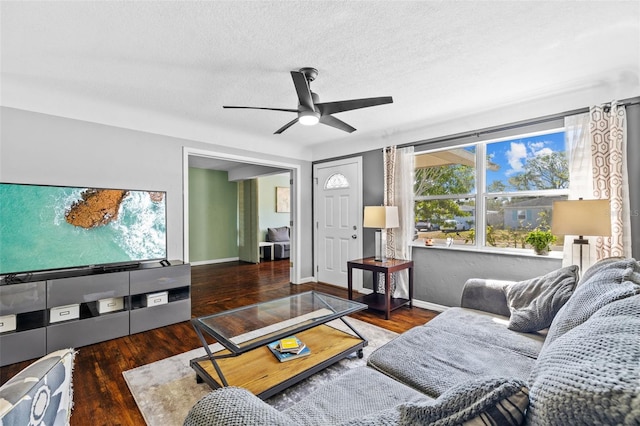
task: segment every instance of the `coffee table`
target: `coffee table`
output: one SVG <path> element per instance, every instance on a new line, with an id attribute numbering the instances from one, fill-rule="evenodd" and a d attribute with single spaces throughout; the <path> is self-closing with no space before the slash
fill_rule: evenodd
<path id="1" fill-rule="evenodd" d="M 197 382 L 205 382 L 214 389 L 225 386 L 236 386 L 245 388 L 264 400 L 355 352 L 362 359 L 364 347 L 369 343 L 344 317 L 349 314 L 368 308 L 365 304 L 314 291 L 310 291 L 218 313 L 192 319 L 192 324 L 208 355 L 190 360 L 190 366 L 195 370 Z M 310 355 L 285 362 L 279 362 L 266 345 L 270 343 L 295 334 L 310 350 Z M 212 337 L 226 349 L 213 353 L 209 347 L 205 335 Z M 326 323 L 339 320 L 346 325 L 345 330 L 341 330 Z"/>

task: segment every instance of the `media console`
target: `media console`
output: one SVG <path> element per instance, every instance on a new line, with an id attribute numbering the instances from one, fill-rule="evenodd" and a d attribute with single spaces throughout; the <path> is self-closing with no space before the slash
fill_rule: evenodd
<path id="1" fill-rule="evenodd" d="M 28 276 L 19 280 L 14 277 L 10 283 L 0 282 L 0 366 L 40 357 L 52 351 L 68 347 L 79 347 L 184 321 L 191 320 L 191 276 L 190 265 L 177 260 L 166 262 L 143 263 L 134 268 L 107 270 L 90 269 L 48 273 Z"/>

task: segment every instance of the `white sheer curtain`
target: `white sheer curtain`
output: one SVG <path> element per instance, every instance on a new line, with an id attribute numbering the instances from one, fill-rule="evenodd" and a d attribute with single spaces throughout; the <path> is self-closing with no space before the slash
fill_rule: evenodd
<path id="1" fill-rule="evenodd" d="M 584 266 L 584 270 L 597 260 L 612 256 L 631 257 L 630 207 L 628 193 L 628 181 L 626 147 L 626 113 L 623 106 L 613 103 L 610 108 L 598 106 L 590 108 L 590 112 L 565 118 L 565 130 L 567 149 L 569 153 L 569 171 L 570 175 L 569 200 L 586 199 L 609 199 L 611 203 L 612 237 L 584 237 L 589 239 L 589 262 Z M 563 266 L 576 264 L 573 252 L 573 240 L 575 236 L 565 236 Z"/>
<path id="2" fill-rule="evenodd" d="M 386 148 L 384 153 L 385 169 L 385 193 L 384 204 L 388 206 L 398 206 L 400 228 L 388 230 L 387 237 L 387 256 L 395 258 L 411 260 L 411 244 L 414 226 L 414 148 L 410 147 L 398 149 L 394 147 Z M 399 297 L 408 298 L 408 271 L 404 270 L 394 275 L 395 282 L 391 283 L 391 288 L 395 288 L 393 297 Z"/>
<path id="3" fill-rule="evenodd" d="M 569 173 L 570 177 L 569 190 L 569 200 L 588 199 L 593 199 L 593 181 L 591 148 L 589 128 L 590 122 L 590 117 L 589 113 L 585 113 L 572 116 L 565 117 L 565 138 L 566 148 L 569 153 Z M 564 242 L 564 247 L 563 266 L 568 266 L 580 263 L 578 258 L 574 259 L 573 241 L 576 236 L 572 236 L 566 235 Z M 595 237 L 584 237 L 590 240 L 589 243 L 590 252 L 588 258 L 595 259 L 596 255 L 595 250 L 596 242 Z"/>

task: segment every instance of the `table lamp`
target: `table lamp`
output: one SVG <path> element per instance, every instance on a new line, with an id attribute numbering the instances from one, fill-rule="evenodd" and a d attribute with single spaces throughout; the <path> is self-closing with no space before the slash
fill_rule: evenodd
<path id="1" fill-rule="evenodd" d="M 553 202 L 552 225 L 552 233 L 558 235 L 575 235 L 580 236 L 573 241 L 573 247 L 579 246 L 579 255 L 580 271 L 583 272 L 583 247 L 586 247 L 588 253 L 590 253 L 589 246 L 589 240 L 583 236 L 611 236 L 611 221 L 610 202 L 608 199 L 586 200 L 581 199 L 577 200 L 557 201 Z"/>
<path id="2" fill-rule="evenodd" d="M 364 216 L 363 227 L 370 228 L 377 228 L 375 235 L 375 260 L 384 262 L 386 259 L 386 249 L 382 246 L 386 247 L 386 229 L 399 227 L 398 210 L 397 206 L 365 206 L 364 211 Z"/>

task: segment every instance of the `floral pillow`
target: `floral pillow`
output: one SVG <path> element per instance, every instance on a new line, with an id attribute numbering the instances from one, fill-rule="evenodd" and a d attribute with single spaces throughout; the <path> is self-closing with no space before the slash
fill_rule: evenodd
<path id="1" fill-rule="evenodd" d="M 72 374 L 75 351 L 71 349 L 64 349 L 46 355 L 24 369 L 0 387 L 0 424 L 11 425 L 34 424 L 53 425 L 69 423 L 73 401 L 72 388 Z"/>

